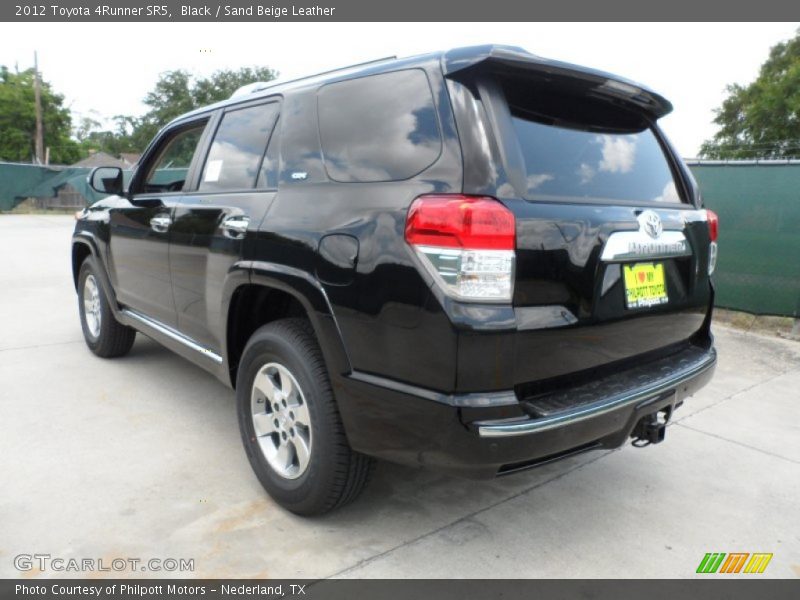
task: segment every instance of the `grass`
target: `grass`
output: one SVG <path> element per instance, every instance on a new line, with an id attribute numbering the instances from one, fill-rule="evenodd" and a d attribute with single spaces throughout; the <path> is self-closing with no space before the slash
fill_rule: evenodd
<path id="1" fill-rule="evenodd" d="M 744 312 L 720 308 L 714 308 L 714 322 L 745 331 L 768 335 L 775 335 L 789 339 L 800 341 L 800 337 L 795 331 L 796 326 L 794 318 L 768 315 L 755 315 Z"/>

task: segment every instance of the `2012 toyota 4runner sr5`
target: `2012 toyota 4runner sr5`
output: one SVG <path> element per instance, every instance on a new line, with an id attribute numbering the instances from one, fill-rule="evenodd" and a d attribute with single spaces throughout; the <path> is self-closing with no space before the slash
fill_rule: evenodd
<path id="1" fill-rule="evenodd" d="M 126 186 L 118 168 L 99 168 L 89 177 L 94 188 L 111 195 L 80 213 L 73 237 L 72 264 L 83 332 L 89 348 L 102 358 L 127 354 L 138 330 L 202 367 L 235 389 L 243 445 L 258 479 L 277 503 L 299 514 L 320 514 L 353 499 L 364 486 L 374 457 L 477 477 L 501 475 L 589 449 L 660 442 L 673 410 L 710 379 L 716 360 L 710 329 L 717 230 L 717 216 L 703 208 L 696 183 L 656 123 L 672 106 L 652 90 L 609 74 L 535 56 L 516 48 L 486 45 L 403 59 L 386 59 L 294 81 L 248 85 L 226 101 L 186 114 L 165 127 L 148 147 Z"/>

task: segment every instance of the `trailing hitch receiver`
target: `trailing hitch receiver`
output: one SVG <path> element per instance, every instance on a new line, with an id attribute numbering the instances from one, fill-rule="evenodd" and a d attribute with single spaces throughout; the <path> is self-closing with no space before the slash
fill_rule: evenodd
<path id="1" fill-rule="evenodd" d="M 635 447 L 643 447 L 652 444 L 656 444 L 661 442 L 665 439 L 666 427 L 672 413 L 672 407 L 670 406 L 656 412 L 643 416 L 638 422 L 634 428 L 631 435 L 634 438 L 632 444 Z M 663 413 L 663 419 L 659 416 Z"/>

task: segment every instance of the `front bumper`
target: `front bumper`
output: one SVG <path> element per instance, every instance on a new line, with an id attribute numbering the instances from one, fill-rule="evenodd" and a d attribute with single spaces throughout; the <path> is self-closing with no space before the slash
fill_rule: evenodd
<path id="1" fill-rule="evenodd" d="M 395 462 L 427 466 L 470 477 L 489 477 L 529 467 L 590 449 L 619 447 L 629 438 L 636 425 L 644 416 L 663 411 L 669 414 L 710 380 L 716 365 L 716 353 L 712 345 L 705 348 L 694 347 L 679 353 L 574 386 L 520 400 L 514 391 L 473 394 L 445 395 L 374 376 L 356 373 L 335 380 L 335 390 L 350 444 L 357 451 Z"/>

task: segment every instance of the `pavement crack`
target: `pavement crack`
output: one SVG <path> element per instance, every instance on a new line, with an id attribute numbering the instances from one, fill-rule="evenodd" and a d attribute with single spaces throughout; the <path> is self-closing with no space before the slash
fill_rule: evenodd
<path id="1" fill-rule="evenodd" d="M 741 442 L 707 431 L 681 423 L 676 423 L 674 424 L 695 432 L 737 445 L 772 457 L 777 458 L 796 464 L 800 465 L 800 461 L 784 456 Z"/>
<path id="2" fill-rule="evenodd" d="M 549 483 L 557 481 L 622 449 L 622 447 L 607 451 L 598 456 L 550 478 L 523 489 L 507 497 L 464 515 L 454 520 L 381 552 L 361 560 L 354 564 L 325 577 L 326 580 L 340 577 L 359 568 L 370 564 L 400 549 L 411 546 L 422 540 L 475 517 L 492 509 L 524 495 Z"/>
<path id="3" fill-rule="evenodd" d="M 32 349 L 46 347 L 65 345 L 73 344 L 77 344 L 83 342 L 82 338 L 81 340 L 76 340 L 59 342 L 55 342 L 23 346 L 0 348 L 0 352 L 13 351 Z"/>
<path id="4" fill-rule="evenodd" d="M 768 378 L 755 383 L 747 387 L 738 390 L 724 397 L 701 408 L 694 412 L 685 415 L 679 418 L 670 419 L 670 424 L 680 424 L 687 419 L 691 418 L 711 408 L 713 408 L 744 393 L 748 392 L 762 385 L 766 384 L 797 369 L 794 368 L 790 368 L 783 371 L 781 371 Z"/>

